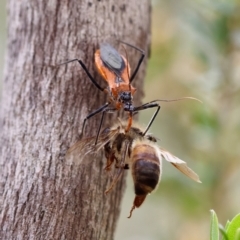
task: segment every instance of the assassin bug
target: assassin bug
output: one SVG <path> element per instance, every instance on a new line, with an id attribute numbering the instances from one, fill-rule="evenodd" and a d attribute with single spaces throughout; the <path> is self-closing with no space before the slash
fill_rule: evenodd
<path id="1" fill-rule="evenodd" d="M 133 101 L 133 96 L 136 90 L 131 84 L 135 77 L 143 61 L 145 54 L 143 50 L 128 43 L 121 41 L 120 42 L 136 50 L 141 53 L 138 63 L 131 76 L 130 75 L 130 66 L 126 58 L 120 54 L 117 50 L 113 48 L 110 44 L 106 43 L 101 44 L 99 49 L 95 53 L 95 64 L 99 72 L 104 79 L 108 84 L 107 88 L 102 88 L 96 81 L 89 72 L 82 60 L 78 59 L 73 59 L 65 62 L 59 65 L 67 64 L 71 62 L 77 61 L 81 66 L 86 73 L 89 78 L 92 82 L 99 90 L 108 94 L 109 98 L 108 102 L 99 108 L 88 115 L 84 120 L 82 128 L 82 133 L 83 133 L 86 121 L 98 113 L 102 112 L 102 115 L 95 142 L 96 145 L 98 140 L 105 113 L 119 110 L 122 108 L 129 113 L 128 123 L 125 130 L 127 133 L 131 127 L 132 123 L 133 114 L 139 111 L 150 108 L 157 108 L 145 131 L 146 133 L 153 122 L 159 111 L 160 107 L 156 100 L 142 105 L 134 108 Z"/>

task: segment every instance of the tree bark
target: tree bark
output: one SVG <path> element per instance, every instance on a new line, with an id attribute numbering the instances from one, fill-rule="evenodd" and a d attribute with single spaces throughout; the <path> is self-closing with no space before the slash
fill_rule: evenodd
<path id="1" fill-rule="evenodd" d="M 1 195 L 0 202 L 1 214 L 0 223 L 1 239 L 113 239 L 125 183 L 124 178 L 120 180 L 112 192 L 105 196 L 104 192 L 110 180 L 103 170 L 105 162 L 103 154 L 99 153 L 95 159 L 88 159 L 79 167 L 66 164 L 65 154 L 67 150 L 78 138 L 84 117 L 105 103 L 106 95 L 96 89 L 78 63 L 72 63 L 58 68 L 50 67 L 62 62 L 67 59 L 78 58 L 82 59 L 101 86 L 105 86 L 99 75 L 94 69 L 93 55 L 101 42 L 108 42 L 120 50 L 119 44 L 115 39 L 123 40 L 141 48 L 147 52 L 150 41 L 150 1 L 146 0 L 140 1 L 130 0 L 117 2 L 113 0 L 99 1 L 78 1 L 44 0 L 20 1 L 8 0 L 8 49 L 6 58 L 5 75 L 2 97 L 0 154 L 1 158 L 0 179 L 1 183 L 0 187 Z M 145 75 L 146 58 L 133 82 L 137 90 L 134 101 L 136 105 L 140 103 L 143 79 Z M 96 115 L 87 122 L 86 135 L 96 135 L 99 119 Z M 130 64 L 133 68 L 137 65 L 138 57 L 135 50 L 127 50 Z M 106 115 L 106 122 L 116 119 L 116 115 Z"/>

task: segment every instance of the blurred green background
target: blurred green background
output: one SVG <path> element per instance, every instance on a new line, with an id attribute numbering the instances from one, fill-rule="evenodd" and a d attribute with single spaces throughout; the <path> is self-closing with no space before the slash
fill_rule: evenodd
<path id="1" fill-rule="evenodd" d="M 210 219 L 210 209 L 214 209 L 218 216 L 219 222 L 224 223 L 240 211 L 240 172 L 239 168 L 240 150 L 240 51 L 240 2 L 231 0 L 226 1 L 202 0 L 155 1 L 153 2 L 152 21 L 152 39 L 151 54 L 145 84 L 145 102 L 155 99 L 172 99 L 187 96 L 191 96 L 202 100 L 203 104 L 190 100 L 168 103 L 161 103 L 161 110 L 151 129 L 151 133 L 160 138 L 160 145 L 188 163 L 191 168 L 199 174 L 203 184 L 195 183 L 186 177 L 169 164 L 163 161 L 163 173 L 161 182 L 157 191 L 149 196 L 141 207 L 135 210 L 131 219 L 127 219 L 134 198 L 133 185 L 130 172 L 128 174 L 128 185 L 122 208 L 115 239 L 162 240 L 202 240 L 209 239 Z M 4 55 L 6 40 L 5 3 L 1 0 L 0 7 L 0 75 L 2 79 Z M 151 109 L 140 114 L 140 122 L 146 126 L 153 113 Z"/>

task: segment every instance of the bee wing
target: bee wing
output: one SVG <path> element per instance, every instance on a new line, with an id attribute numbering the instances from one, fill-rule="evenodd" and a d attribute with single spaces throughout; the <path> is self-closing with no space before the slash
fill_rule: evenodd
<path id="1" fill-rule="evenodd" d="M 87 154 L 93 153 L 97 152 L 102 149 L 107 142 L 108 142 L 113 138 L 119 133 L 119 129 L 117 127 L 116 129 L 110 130 L 106 133 L 104 133 L 100 134 L 98 140 L 97 144 L 95 144 L 96 138 L 96 136 L 88 138 L 86 138 L 77 142 L 71 147 L 68 150 L 66 156 L 66 160 L 67 162 L 72 164 L 73 163 L 79 165 L 81 164 Z"/>
<path id="2" fill-rule="evenodd" d="M 169 162 L 174 166 L 180 171 L 187 176 L 193 180 L 197 182 L 201 183 L 201 182 L 198 175 L 190 168 L 187 165 L 187 163 L 173 155 L 169 152 L 161 148 L 159 148 L 160 154 L 165 160 Z"/>

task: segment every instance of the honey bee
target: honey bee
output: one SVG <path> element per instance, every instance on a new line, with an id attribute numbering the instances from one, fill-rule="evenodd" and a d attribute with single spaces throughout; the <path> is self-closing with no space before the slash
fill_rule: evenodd
<path id="1" fill-rule="evenodd" d="M 128 218 L 130 218 L 134 209 L 141 206 L 148 194 L 157 188 L 158 183 L 160 182 L 162 171 L 162 158 L 169 162 L 181 172 L 193 180 L 200 183 L 201 182 L 197 174 L 187 166 L 186 162 L 183 161 L 157 145 L 157 140 L 152 134 L 147 134 L 139 128 L 134 126 L 131 127 L 128 132 L 125 131 L 127 123 L 122 123 L 120 120 L 119 123 L 111 127 L 107 128 L 100 134 L 98 143 L 95 146 L 95 137 L 84 139 L 78 142 L 69 149 L 67 155 L 68 159 L 73 158 L 75 163 L 80 164 L 84 158 L 85 155 L 90 153 L 97 152 L 103 149 L 107 160 L 105 171 L 111 171 L 113 163 L 114 163 L 116 170 L 111 183 L 105 192 L 106 194 L 110 192 L 122 175 L 125 169 L 131 169 L 134 184 L 135 196 L 131 210 Z M 84 152 L 85 154 L 80 157 Z"/>

